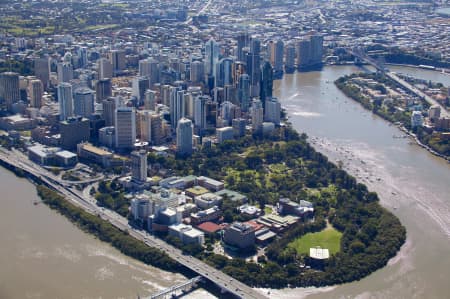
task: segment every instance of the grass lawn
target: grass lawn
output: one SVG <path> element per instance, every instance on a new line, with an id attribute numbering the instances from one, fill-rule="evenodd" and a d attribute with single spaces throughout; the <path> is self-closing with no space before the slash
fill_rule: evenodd
<path id="1" fill-rule="evenodd" d="M 340 244 L 342 233 L 333 228 L 330 226 L 320 232 L 314 233 L 308 233 L 292 242 L 288 246 L 296 249 L 297 253 L 302 254 L 309 254 L 309 249 L 314 247 L 319 246 L 323 248 L 329 249 L 330 255 L 336 253 L 340 251 Z"/>

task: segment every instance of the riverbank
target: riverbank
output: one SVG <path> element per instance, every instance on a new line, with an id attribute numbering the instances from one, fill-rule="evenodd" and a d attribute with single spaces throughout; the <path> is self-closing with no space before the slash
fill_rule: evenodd
<path id="1" fill-rule="evenodd" d="M 392 124 L 396 125 L 404 132 L 413 139 L 416 144 L 424 148 L 432 154 L 443 159 L 448 162 L 450 162 L 450 156 L 446 155 L 445 152 L 439 152 L 429 144 L 424 144 L 410 126 L 410 120 L 411 116 L 406 107 L 402 107 L 396 106 L 396 101 L 392 101 L 389 105 L 385 105 L 383 101 L 374 100 L 368 96 L 362 94 L 362 86 L 351 84 L 349 82 L 357 77 L 356 73 L 338 79 L 334 81 L 335 86 L 349 98 L 357 102 L 366 109 L 377 115 Z M 389 81 L 387 77 L 376 77 L 382 75 L 360 74 L 362 76 L 371 80 L 375 80 L 377 84 L 375 88 L 382 91 L 382 95 L 386 95 L 386 90 L 390 87 L 396 86 L 394 82 L 388 84 L 392 85 L 382 86 L 379 80 L 382 80 L 384 84 Z M 426 131 L 422 129 L 421 133 L 427 135 L 433 135 Z M 441 143 L 445 142 L 441 139 Z M 417 130 L 421 130 L 420 128 L 416 129 Z"/>
<path id="2" fill-rule="evenodd" d="M 363 185 L 328 161 L 326 157 L 315 151 L 306 140 L 306 135 L 300 135 L 288 126 L 276 130 L 269 136 L 249 136 L 218 147 L 207 155 L 203 152 L 197 152 L 189 159 L 171 166 L 175 171 L 182 173 L 194 170 L 194 173 L 203 170 L 193 165 L 216 165 L 208 168 L 210 176 L 230 183 L 229 178 L 219 176 L 225 173 L 240 174 L 242 165 L 247 165 L 249 171 L 265 173 L 264 169 L 276 169 L 282 161 L 289 168 L 301 170 L 303 174 L 292 171 L 284 174 L 284 178 L 275 179 L 274 174 L 267 173 L 268 179 L 272 176 L 272 183 L 268 185 L 258 183 L 261 179 L 253 177 L 254 184 L 249 184 L 237 177 L 230 188 L 246 194 L 252 204 L 265 202 L 272 204 L 282 197 L 296 198 L 301 190 L 301 198 L 314 203 L 317 222 L 310 224 L 301 222 L 281 235 L 280 239 L 269 246 L 267 254 L 268 261 L 258 264 L 251 263 L 238 259 L 224 262 L 223 257 L 206 251 L 199 257 L 206 261 L 225 273 L 252 286 L 279 288 L 289 286 L 318 286 L 331 285 L 358 280 L 385 265 L 397 252 L 405 240 L 406 232 L 397 218 L 378 204 L 378 197 Z M 167 257 L 158 251 L 148 252 L 145 245 L 131 238 L 128 234 L 116 231 L 106 225 L 96 216 L 79 210 L 65 204 L 63 197 L 48 191 L 42 187 L 38 187 L 40 194 L 53 208 L 57 208 L 72 221 L 80 221 L 80 226 L 117 247 L 126 254 L 159 267 Z M 330 257 L 319 276 L 315 269 L 286 268 L 288 264 L 300 262 L 309 264 L 309 260 L 283 249 L 283 244 L 288 243 L 310 231 L 319 231 L 326 218 L 343 234 L 343 243 L 341 252 Z M 354 234 L 350 226 L 372 233 L 370 238 L 365 234 Z M 179 271 L 177 264 L 167 263 L 165 270 Z M 336 193 L 322 192 L 320 187 L 332 186 Z M 169 160 L 159 162 L 162 166 L 175 161 Z M 367 211 L 370 216 L 363 216 L 361 211 Z M 360 219 L 355 226 L 354 219 Z M 316 191 L 306 192 L 305 188 Z M 345 269 L 345 275 L 339 274 Z M 272 264 L 275 268 L 266 266 Z"/>
<path id="3" fill-rule="evenodd" d="M 397 125 L 398 128 L 405 133 L 411 138 L 415 141 L 416 144 L 425 149 L 432 154 L 445 160 L 449 163 L 450 163 L 450 157 L 444 155 L 437 152 L 427 145 L 421 142 L 417 135 L 415 134 L 411 131 L 406 128 L 402 125 Z"/>

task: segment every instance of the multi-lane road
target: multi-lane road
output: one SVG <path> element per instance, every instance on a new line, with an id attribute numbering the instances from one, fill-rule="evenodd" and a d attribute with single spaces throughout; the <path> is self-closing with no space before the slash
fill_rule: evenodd
<path id="1" fill-rule="evenodd" d="M 174 247 L 142 230 L 138 230 L 130 226 L 127 219 L 121 216 L 113 211 L 97 206 L 95 200 L 81 191 L 66 187 L 61 180 L 40 166 L 29 160 L 24 158 L 20 153 L 6 150 L 0 147 L 0 159 L 33 175 L 40 178 L 44 182 L 60 193 L 68 200 L 79 207 L 92 214 L 98 215 L 104 220 L 109 222 L 122 231 L 128 231 L 130 235 L 137 239 L 142 241 L 149 246 L 157 248 L 169 255 L 173 259 L 220 287 L 223 290 L 233 294 L 239 298 L 250 298 L 254 299 L 261 298 L 268 298 L 264 295 L 241 282 L 212 267 L 198 259 L 191 256 L 185 255 L 178 248 Z"/>
<path id="2" fill-rule="evenodd" d="M 406 81 L 401 78 L 395 73 L 390 71 L 382 65 L 381 65 L 376 61 L 361 51 L 349 49 L 346 49 L 348 53 L 354 56 L 376 68 L 379 71 L 383 72 L 387 77 L 396 82 L 402 86 L 407 90 L 412 93 L 426 101 L 431 106 L 438 106 L 441 108 L 440 113 L 441 117 L 450 117 L 450 113 L 446 109 L 446 108 L 437 101 Z"/>

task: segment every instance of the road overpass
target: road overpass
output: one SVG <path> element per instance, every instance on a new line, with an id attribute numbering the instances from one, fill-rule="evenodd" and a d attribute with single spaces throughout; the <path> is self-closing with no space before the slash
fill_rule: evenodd
<path id="1" fill-rule="evenodd" d="M 151 247 L 157 248 L 164 252 L 174 260 L 201 276 L 206 280 L 215 284 L 222 290 L 232 294 L 238 298 L 253 299 L 264 299 L 268 297 L 241 282 L 205 263 L 198 259 L 188 255 L 183 254 L 181 250 L 151 235 L 144 231 L 135 229 L 129 225 L 128 220 L 113 211 L 99 207 L 91 199 L 84 196 L 82 191 L 74 190 L 65 186 L 54 176 L 42 167 L 27 159 L 24 160 L 22 156 L 18 154 L 0 147 L 0 160 L 12 166 L 19 168 L 28 173 L 38 178 L 45 184 L 53 189 L 63 195 L 65 199 L 77 206 L 94 215 L 97 215 L 104 220 L 109 222 L 122 231 L 127 231 L 130 235 Z"/>

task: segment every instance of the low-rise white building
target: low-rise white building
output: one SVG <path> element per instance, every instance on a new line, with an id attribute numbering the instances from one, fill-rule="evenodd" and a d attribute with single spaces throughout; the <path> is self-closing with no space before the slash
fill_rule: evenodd
<path id="1" fill-rule="evenodd" d="M 177 224 L 169 226 L 169 235 L 174 236 L 180 238 L 183 243 L 186 244 L 193 244 L 191 243 L 202 245 L 204 244 L 204 233 L 194 228 L 190 225 L 188 225 L 180 223 L 181 224 Z"/>

